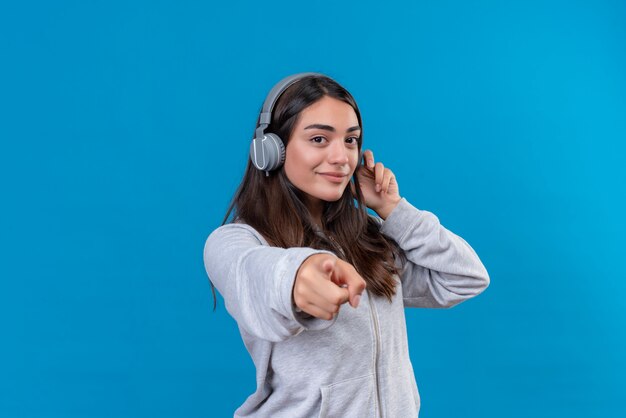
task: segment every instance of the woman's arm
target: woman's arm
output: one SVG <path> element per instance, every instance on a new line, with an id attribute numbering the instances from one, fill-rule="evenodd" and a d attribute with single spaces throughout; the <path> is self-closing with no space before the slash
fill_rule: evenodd
<path id="1" fill-rule="evenodd" d="M 248 225 L 234 223 L 221 226 L 210 234 L 204 246 L 204 263 L 207 274 L 224 299 L 226 307 L 241 328 L 251 335 L 270 341 L 282 341 L 307 329 L 322 329 L 331 325 L 335 320 L 323 320 L 296 312 L 292 303 L 292 293 L 295 278 L 299 268 L 305 259 L 314 254 L 331 252 L 306 248 L 292 248 L 286 249 L 268 246 L 258 232 Z"/>
<path id="2" fill-rule="evenodd" d="M 442 226 L 436 216 L 429 211 L 419 210 L 400 197 L 398 184 L 393 172 L 380 162 L 375 163 L 372 150 L 365 150 L 364 155 L 365 164 L 359 172 L 359 179 L 366 205 L 380 215 L 381 232 L 395 240 L 406 255 L 408 261 L 401 276 L 404 301 L 405 306 L 438 308 L 451 307 L 482 292 L 489 284 L 490 279 L 485 268 L 475 252 L 467 242 Z"/>
<path id="3" fill-rule="evenodd" d="M 415 208 L 404 197 L 381 224 L 381 232 L 395 240 L 404 252 L 408 261 L 401 276 L 403 294 L 405 306 L 412 307 L 445 308 L 451 307 L 479 294 L 489 286 L 490 279 L 486 269 L 475 252 L 465 240 L 443 227 L 433 213 Z"/>

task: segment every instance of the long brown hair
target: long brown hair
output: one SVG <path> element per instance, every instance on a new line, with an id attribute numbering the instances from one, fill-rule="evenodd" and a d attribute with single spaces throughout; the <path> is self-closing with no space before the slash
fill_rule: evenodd
<path id="1" fill-rule="evenodd" d="M 392 275 L 399 274 L 400 268 L 394 263 L 399 255 L 402 265 L 406 260 L 396 242 L 380 232 L 377 222 L 368 215 L 357 175 L 362 165 L 357 165 L 352 179 L 356 193 L 348 185 L 339 200 L 325 203 L 322 218 L 323 235 L 316 233 L 316 226 L 304 202 L 302 192 L 291 183 L 285 174 L 283 166 L 266 176 L 266 172 L 256 169 L 248 159 L 246 171 L 223 220 L 222 225 L 233 215 L 232 220 L 242 221 L 254 228 L 273 246 L 285 248 L 296 247 L 307 247 L 332 251 L 340 258 L 352 264 L 366 282 L 368 291 L 373 294 L 387 297 L 390 302 L 395 292 L 395 281 Z M 314 75 L 302 78 L 285 90 L 274 105 L 271 121 L 265 132 L 277 134 L 287 147 L 301 111 L 326 96 L 348 103 L 354 110 L 362 128 L 360 111 L 352 95 L 332 79 L 321 75 Z M 357 146 L 361 152 L 362 132 Z"/>

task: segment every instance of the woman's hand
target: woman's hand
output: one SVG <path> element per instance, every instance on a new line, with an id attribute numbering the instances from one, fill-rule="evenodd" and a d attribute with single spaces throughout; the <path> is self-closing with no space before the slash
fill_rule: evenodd
<path id="1" fill-rule="evenodd" d="M 365 162 L 361 167 L 357 176 L 367 207 L 375 211 L 382 219 L 386 219 L 391 212 L 397 205 L 401 199 L 399 192 L 399 188 L 395 176 L 391 170 L 385 167 L 381 162 L 375 163 L 372 150 L 367 150 L 362 154 Z"/>
<path id="2" fill-rule="evenodd" d="M 332 319 L 338 312 L 341 305 L 349 301 L 353 308 L 357 307 L 362 293 L 366 286 L 366 282 L 356 271 L 352 265 L 330 254 L 314 254 L 306 259 L 301 265 L 296 275 L 292 293 L 295 306 L 301 310 L 317 318 L 328 320 Z"/>

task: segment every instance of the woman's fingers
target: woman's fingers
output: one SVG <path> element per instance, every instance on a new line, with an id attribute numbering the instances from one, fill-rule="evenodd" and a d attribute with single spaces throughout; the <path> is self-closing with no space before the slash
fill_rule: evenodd
<path id="1" fill-rule="evenodd" d="M 395 175 L 387 168 L 381 162 L 375 163 L 374 160 L 373 152 L 369 149 L 363 152 L 363 156 L 365 163 L 371 174 L 366 172 L 363 176 L 373 178 L 375 191 L 379 193 L 381 192 L 388 193 L 390 183 L 395 179 Z"/>
<path id="2" fill-rule="evenodd" d="M 374 168 L 374 158 L 373 153 L 372 151 L 368 149 L 369 150 L 364 151 L 363 156 L 365 163 L 366 166 L 371 169 Z"/>
<path id="3" fill-rule="evenodd" d="M 355 293 L 354 298 L 358 289 L 345 279 L 344 269 L 340 267 L 344 262 L 334 256 L 323 254 L 317 254 L 307 258 L 303 263 L 297 273 L 293 291 L 293 299 L 296 307 L 316 317 L 324 319 L 331 319 L 339 310 L 341 305 L 349 301 L 351 297 L 351 293 Z M 354 308 L 359 302 L 352 300 Z M 344 287 L 345 284 L 351 288 Z"/>
<path id="4" fill-rule="evenodd" d="M 333 319 L 335 313 L 321 308 L 309 302 L 304 307 L 303 311 L 317 318 L 328 320 Z"/>
<path id="5" fill-rule="evenodd" d="M 383 193 L 387 193 L 389 189 L 389 186 L 391 182 L 395 177 L 393 173 L 390 169 L 386 168 L 385 171 L 383 180 L 381 185 L 382 191 Z"/>
<path id="6" fill-rule="evenodd" d="M 381 187 L 383 180 L 385 169 L 384 165 L 380 162 L 379 162 L 375 164 L 374 171 L 375 188 L 376 192 L 380 192 L 382 188 Z"/>
<path id="7" fill-rule="evenodd" d="M 347 289 L 338 286 L 332 282 L 321 282 L 314 288 L 312 293 L 309 298 L 309 302 L 327 312 L 333 313 L 337 313 L 340 306 L 349 301 L 349 293 Z"/>
<path id="8" fill-rule="evenodd" d="M 366 287 L 366 282 L 351 264 L 340 259 L 334 272 L 337 272 L 336 277 L 332 280 L 343 288 L 344 286 L 348 292 L 348 296 L 351 306 L 354 308 L 358 307 L 361 295 Z"/>
<path id="9" fill-rule="evenodd" d="M 334 315 L 338 313 L 340 306 L 349 300 L 349 294 L 347 288 L 342 288 L 327 280 L 323 279 L 314 286 L 304 290 L 303 300 L 301 308 L 304 311 L 316 317 L 324 319 L 332 319 Z"/>

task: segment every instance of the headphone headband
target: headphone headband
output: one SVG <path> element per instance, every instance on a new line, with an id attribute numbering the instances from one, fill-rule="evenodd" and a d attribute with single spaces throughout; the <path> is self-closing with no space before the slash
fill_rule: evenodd
<path id="1" fill-rule="evenodd" d="M 293 84 L 302 78 L 314 75 L 321 75 L 323 74 L 312 72 L 303 72 L 286 77 L 281 80 L 271 89 L 266 98 L 263 105 L 259 120 L 259 125 L 256 130 L 255 137 L 260 138 L 264 135 L 264 131 L 271 122 L 273 108 L 277 100 L 284 91 Z"/>

